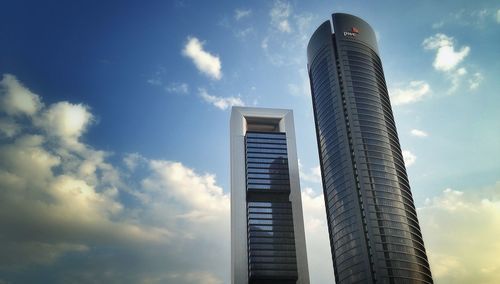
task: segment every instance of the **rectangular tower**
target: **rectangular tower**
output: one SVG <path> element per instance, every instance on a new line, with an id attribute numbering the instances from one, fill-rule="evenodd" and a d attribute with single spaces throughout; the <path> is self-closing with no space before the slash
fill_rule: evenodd
<path id="1" fill-rule="evenodd" d="M 309 283 L 302 208 L 292 110 L 237 107 L 232 107 L 230 128 L 231 158 L 231 278 L 233 284 L 260 283 L 297 283 L 304 284 Z"/>
<path id="2" fill-rule="evenodd" d="M 399 142 L 374 31 L 364 20 L 351 15 L 338 13 L 332 15 L 332 22 L 326 20 L 313 34 L 307 48 L 308 66 L 321 167 L 331 247 L 336 283 L 433 283 Z"/>

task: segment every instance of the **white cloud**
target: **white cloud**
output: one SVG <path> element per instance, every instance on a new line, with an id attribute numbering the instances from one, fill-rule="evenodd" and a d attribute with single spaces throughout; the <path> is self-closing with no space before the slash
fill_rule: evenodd
<path id="1" fill-rule="evenodd" d="M 288 84 L 288 89 L 290 93 L 291 94 L 295 96 L 303 96 L 309 98 L 310 94 L 310 87 L 309 78 L 305 70 L 300 70 L 297 72 L 300 76 L 299 83 L 292 83 Z"/>
<path id="2" fill-rule="evenodd" d="M 391 99 L 392 104 L 396 106 L 406 104 L 413 103 L 421 100 L 425 97 L 429 95 L 431 91 L 431 89 L 428 83 L 424 81 L 411 81 L 408 86 L 392 89 L 390 93 Z"/>
<path id="3" fill-rule="evenodd" d="M 207 284 L 220 284 L 224 283 L 219 277 L 215 276 L 212 272 L 208 271 L 193 271 L 183 272 L 180 271 L 176 272 L 169 272 L 158 275 L 159 274 L 148 275 L 142 278 L 140 284 L 154 284 L 169 283 L 190 284 L 194 283 Z"/>
<path id="4" fill-rule="evenodd" d="M 45 130 L 50 135 L 58 138 L 69 146 L 76 149 L 82 147 L 78 140 L 82 134 L 86 131 L 88 126 L 94 121 L 93 116 L 90 112 L 87 106 L 80 104 L 74 104 L 67 102 L 59 102 L 52 105 L 41 113 L 35 124 Z"/>
<path id="5" fill-rule="evenodd" d="M 267 37 L 263 39 L 261 43 L 261 48 L 265 50 L 267 50 L 269 46 L 268 43 L 269 39 Z"/>
<path id="6" fill-rule="evenodd" d="M 459 63 L 463 61 L 470 51 L 470 46 L 465 46 L 461 47 L 458 51 L 455 51 L 455 41 L 453 37 L 450 37 L 444 34 L 439 33 L 435 35 L 425 39 L 423 43 L 424 48 L 430 50 L 436 50 L 436 56 L 433 65 L 436 70 L 446 72 L 455 69 Z"/>
<path id="7" fill-rule="evenodd" d="M 289 85 L 288 83 L 288 88 L 289 92 L 293 95 L 297 95 L 297 96 L 301 93 L 300 88 L 297 84 L 291 83 Z"/>
<path id="8" fill-rule="evenodd" d="M 187 83 L 181 82 L 175 82 L 165 83 L 163 79 L 166 75 L 166 71 L 164 67 L 159 67 L 157 71 L 151 76 L 151 78 L 147 80 L 147 83 L 153 86 L 161 87 L 164 91 L 168 93 L 185 94 L 189 93 L 189 86 Z"/>
<path id="9" fill-rule="evenodd" d="M 7 241 L 8 242 L 0 243 L 0 248 L 2 251 L 4 256 L 12 256 L 11 258 L 5 259 L 0 259 L 0 267 L 14 270 L 27 264 L 28 263 L 38 265 L 42 267 L 47 266 L 52 264 L 61 257 L 66 254 L 73 253 L 83 253 L 88 251 L 90 248 L 84 245 L 59 243 L 55 244 L 35 242 L 25 243 L 19 244 L 19 243 Z M 12 282 L 4 282 L 0 281 L 1 284 L 14 283 Z M 22 254 L 28 250 L 29 254 Z M 26 257 L 25 259 L 21 259 L 21 257 Z"/>
<path id="10" fill-rule="evenodd" d="M 304 220 L 307 252 L 309 269 L 310 281 L 312 283 L 334 283 L 334 276 L 331 252 L 330 251 L 330 246 L 326 215 L 325 210 L 325 204 L 323 194 L 315 194 L 311 188 L 304 188 L 301 196 L 304 215 Z"/>
<path id="11" fill-rule="evenodd" d="M 153 74 L 151 76 L 146 82 L 151 85 L 154 86 L 161 86 L 164 84 L 163 81 L 163 77 L 165 77 L 166 71 L 165 67 L 159 66 L 156 72 Z"/>
<path id="12" fill-rule="evenodd" d="M 310 35 L 314 30 L 313 21 L 316 16 L 310 13 L 293 13 L 293 4 L 287 1 L 279 1 L 274 1 L 269 13 L 270 17 L 270 25 L 266 35 L 262 37 L 261 46 L 263 52 L 272 65 L 281 66 L 294 66 L 302 69 L 306 64 L 306 60 L 301 51 L 306 50 Z"/>
<path id="13" fill-rule="evenodd" d="M 252 12 L 252 10 L 250 9 L 236 9 L 235 12 L 234 17 L 236 20 L 240 20 L 247 17 L 251 16 Z"/>
<path id="14" fill-rule="evenodd" d="M 278 27 L 280 28 L 278 29 L 284 32 L 290 33 L 291 32 L 291 28 L 289 23 L 288 20 L 284 20 L 280 22 Z"/>
<path id="15" fill-rule="evenodd" d="M 252 16 L 253 12 L 251 9 L 238 8 L 234 10 L 234 21 L 232 21 L 226 17 L 221 20 L 219 24 L 225 28 L 231 31 L 235 37 L 242 41 L 244 41 L 250 36 L 255 39 L 256 32 L 255 28 L 252 26 L 252 22 L 244 21 Z"/>
<path id="16" fill-rule="evenodd" d="M 444 26 L 445 22 L 445 21 L 442 20 L 438 22 L 432 24 L 432 28 L 434 29 L 438 29 Z"/>
<path id="17" fill-rule="evenodd" d="M 310 27 L 314 18 L 314 15 L 312 14 L 307 13 L 303 14 L 295 15 L 294 17 L 296 21 L 296 25 L 300 33 L 306 33 L 307 31 Z"/>
<path id="18" fill-rule="evenodd" d="M 151 78 L 147 80 L 147 83 L 154 86 L 161 86 L 163 83 L 161 79 L 157 78 Z"/>
<path id="19" fill-rule="evenodd" d="M 37 113 L 43 106 L 40 100 L 39 96 L 33 93 L 27 88 L 22 85 L 13 75 L 8 74 L 4 74 L 2 79 L 0 82 L 0 110 L 3 111 L 9 115 L 26 115 L 31 116 Z"/>
<path id="20" fill-rule="evenodd" d="M 213 273 L 206 271 L 199 271 L 195 272 L 189 272 L 182 276 L 186 279 L 184 280 L 189 283 L 220 284 L 224 283 L 221 279 L 213 275 Z M 177 274 L 174 278 L 178 278 Z"/>
<path id="21" fill-rule="evenodd" d="M 320 183 L 321 185 L 321 170 L 319 165 L 311 168 L 307 171 L 305 171 L 303 166 L 299 159 L 298 163 L 299 167 L 299 174 L 301 179 L 305 181 L 316 183 Z"/>
<path id="22" fill-rule="evenodd" d="M 222 110 L 225 110 L 233 106 L 243 106 L 245 105 L 243 101 L 238 97 L 221 97 L 210 95 L 205 89 L 201 88 L 199 88 L 199 95 L 207 102 Z"/>
<path id="23" fill-rule="evenodd" d="M 416 129 L 412 129 L 410 133 L 411 133 L 411 135 L 418 137 L 427 137 L 428 135 L 428 133 L 422 130 Z"/>
<path id="24" fill-rule="evenodd" d="M 279 1 L 275 1 L 273 6 L 271 10 L 270 9 L 271 24 L 281 32 L 290 33 L 292 30 L 290 25 L 289 18 L 292 12 L 291 8 L 290 3 L 277 0 Z"/>
<path id="25" fill-rule="evenodd" d="M 234 32 L 237 38 L 238 37 L 240 39 L 244 39 L 251 34 L 253 34 L 255 31 L 253 27 L 249 27 L 247 28 L 242 29 L 238 30 L 235 30 Z"/>
<path id="26" fill-rule="evenodd" d="M 453 26 L 461 26 L 472 27 L 482 29 L 488 28 L 490 25 L 490 21 L 497 22 L 498 24 L 498 10 L 492 9 L 483 8 L 478 10 L 468 9 L 459 9 L 461 10 L 451 12 L 438 22 L 437 22 L 432 25 L 432 28 L 437 29 L 441 28 L 446 25 Z"/>
<path id="27" fill-rule="evenodd" d="M 207 75 L 212 78 L 217 80 L 221 79 L 222 75 L 221 70 L 221 62 L 219 57 L 208 52 L 203 49 L 204 42 L 201 41 L 195 37 L 188 37 L 187 43 L 182 51 L 183 55 L 188 57 L 193 60 L 193 62 L 199 71 Z"/>
<path id="28" fill-rule="evenodd" d="M 41 108 L 35 115 L 37 119 L 27 120 L 12 112 L 5 119 L 19 126 L 13 133 L 11 138 L 0 136 L 0 219 L 2 226 L 0 248 L 0 271 L 9 271 L 8 275 L 28 275 L 35 269 L 38 274 L 50 273 L 55 282 L 92 283 L 224 283 L 229 265 L 229 197 L 216 182 L 215 175 L 207 173 L 199 173 L 179 162 L 146 159 L 139 154 L 126 155 L 124 161 L 129 170 L 125 172 L 106 161 L 110 154 L 95 149 L 80 141 L 93 116 L 87 106 L 60 101 L 46 108 L 40 101 Z M 71 262 L 66 262 L 63 257 L 71 253 Z M 131 267 L 130 259 L 141 260 Z"/>
<path id="29" fill-rule="evenodd" d="M 147 165 L 149 170 L 146 177 L 141 182 L 141 191 L 147 198 L 142 212 L 143 220 L 169 229 L 176 236 L 167 247 L 158 247 L 162 254 L 167 254 L 171 273 L 178 275 L 180 279 L 175 279 L 174 283 L 221 283 L 228 273 L 230 248 L 229 202 L 229 195 L 217 184 L 215 175 L 208 173 L 199 173 L 179 162 L 163 160 L 148 160 Z M 208 277 L 195 278 L 195 275 L 204 275 Z M 163 271 L 165 267 L 161 266 L 159 271 Z M 190 269 L 182 274 L 186 268 Z"/>
<path id="30" fill-rule="evenodd" d="M 200 222 L 217 220 L 229 212 L 229 196 L 223 192 L 222 188 L 216 185 L 214 174 L 205 174 L 201 175 L 197 173 L 192 169 L 185 166 L 181 163 L 161 160 L 149 160 L 149 166 L 153 174 L 142 181 L 143 187 L 161 199 L 163 198 L 173 200 L 185 209 L 181 214 L 176 214 L 175 217 L 191 219 L 195 222 Z"/>
<path id="31" fill-rule="evenodd" d="M 480 72 L 475 72 L 472 77 L 468 80 L 469 84 L 469 88 L 470 90 L 474 90 L 478 88 L 483 80 L 484 80 L 484 78 Z"/>
<path id="32" fill-rule="evenodd" d="M 436 70 L 444 73 L 450 82 L 451 84 L 447 92 L 449 95 L 459 90 L 466 88 L 461 86 L 468 83 L 468 90 L 474 90 L 478 88 L 483 79 L 481 72 L 476 72 L 469 76 L 466 67 L 461 66 L 461 64 L 470 52 L 470 46 L 464 46 L 459 49 L 456 46 L 455 39 L 444 34 L 439 33 L 424 40 L 423 45 L 425 49 L 436 51 L 436 56 L 433 65 Z M 479 10 L 481 11 L 470 12 L 473 16 L 480 19 L 484 19 L 489 12 L 486 10 Z"/>
<path id="33" fill-rule="evenodd" d="M 468 73 L 466 68 L 464 67 L 460 67 L 460 68 L 448 72 L 447 75 L 451 81 L 451 85 L 448 91 L 446 91 L 450 94 L 456 91 L 460 88 L 461 83 L 463 82 L 464 78 L 467 74 Z"/>
<path id="34" fill-rule="evenodd" d="M 129 153 L 128 155 L 127 153 L 123 159 L 123 161 L 127 167 L 130 171 L 134 171 L 138 166 L 139 164 L 144 163 L 148 160 L 138 153 Z"/>
<path id="35" fill-rule="evenodd" d="M 480 9 L 482 10 L 475 11 L 475 13 L 476 17 L 477 17 L 482 20 L 483 19 L 485 19 L 490 12 L 486 9 Z"/>
<path id="36" fill-rule="evenodd" d="M 406 168 L 407 167 L 409 167 L 414 164 L 417 158 L 413 153 L 408 150 L 402 150 L 402 153 Z"/>
<path id="37" fill-rule="evenodd" d="M 3 118 L 1 119 L 0 120 L 0 137 L 2 137 L 2 135 L 6 137 L 12 137 L 19 133 L 20 131 L 21 130 L 19 125 L 12 120 L 10 119 Z"/>
<path id="38" fill-rule="evenodd" d="M 293 15 L 294 24 L 297 28 L 294 33 L 296 37 L 291 40 L 298 42 L 299 46 L 303 46 L 300 48 L 306 48 L 307 45 L 310 39 L 311 33 L 315 27 L 313 25 L 314 19 L 317 17 L 313 14 L 309 13 L 302 13 Z"/>
<path id="39" fill-rule="evenodd" d="M 163 88 L 169 93 L 185 94 L 189 93 L 189 85 L 186 83 L 172 82 Z"/>
<path id="40" fill-rule="evenodd" d="M 66 253 L 72 251 L 86 252 L 90 246 L 97 244 L 108 244 L 112 239 L 115 244 L 137 244 L 161 241 L 169 235 L 167 231 L 135 225 L 130 220 L 123 219 L 123 206 L 117 199 L 117 189 L 104 178 L 106 171 L 100 169 L 101 177 L 94 183 L 79 176 L 71 167 L 62 163 L 75 164 L 78 169 L 87 161 L 86 157 L 63 157 L 56 154 L 58 145 L 48 144 L 46 138 L 40 135 L 24 134 L 11 143 L 3 143 L 0 147 L 0 200 L 0 221 L 3 225 L 2 243 L 0 243 L 1 259 L 16 260 L 11 263 L 0 262 L 0 266 L 24 266 L 32 264 L 50 264 Z"/>
<path id="41" fill-rule="evenodd" d="M 427 199 L 424 206 L 418 209 L 420 223 L 434 278 L 436 282 L 447 283 L 498 283 L 500 279 L 500 260 L 497 255 L 500 248 L 500 241 L 498 237 L 500 233 L 500 181 L 493 186 L 487 188 L 462 191 L 447 188 L 440 195 Z"/>

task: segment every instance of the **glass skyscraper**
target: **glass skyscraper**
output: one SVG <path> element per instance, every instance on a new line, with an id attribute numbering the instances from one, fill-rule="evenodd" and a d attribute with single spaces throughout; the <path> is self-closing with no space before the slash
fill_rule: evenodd
<path id="1" fill-rule="evenodd" d="M 332 22 L 326 20 L 313 34 L 307 48 L 308 66 L 321 168 L 330 240 L 336 283 L 433 283 L 399 142 L 374 31 L 364 20 L 351 15 L 338 13 L 332 15 Z"/>
<path id="2" fill-rule="evenodd" d="M 299 181 L 292 112 L 287 110 L 233 107 L 231 117 L 231 218 L 232 284 L 262 284 L 266 283 L 287 284 L 305 284 L 309 282 Z"/>

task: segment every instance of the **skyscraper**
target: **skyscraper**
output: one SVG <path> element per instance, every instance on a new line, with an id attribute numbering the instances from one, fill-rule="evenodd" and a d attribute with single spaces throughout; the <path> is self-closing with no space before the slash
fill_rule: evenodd
<path id="1" fill-rule="evenodd" d="M 233 284 L 259 283 L 296 284 L 308 284 L 309 280 L 299 178 L 292 110 L 237 107 L 233 107 L 230 120 L 231 168 L 231 277 Z"/>
<path id="2" fill-rule="evenodd" d="M 324 22 L 313 34 L 307 48 L 308 66 L 321 168 L 330 240 L 336 283 L 429 283 L 433 282 L 410 188 L 396 129 L 374 31 L 364 20 L 351 15 L 338 13 L 332 15 L 333 33 L 330 21 Z"/>

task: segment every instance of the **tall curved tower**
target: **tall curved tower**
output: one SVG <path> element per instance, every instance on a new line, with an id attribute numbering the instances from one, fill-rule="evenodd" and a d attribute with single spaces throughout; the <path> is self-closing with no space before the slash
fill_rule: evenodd
<path id="1" fill-rule="evenodd" d="M 330 240 L 336 283 L 433 283 L 399 142 L 374 31 L 364 20 L 351 15 L 338 13 L 332 15 L 334 34 L 329 21 L 324 22 L 313 34 L 307 47 L 308 67 L 312 96 Z"/>

